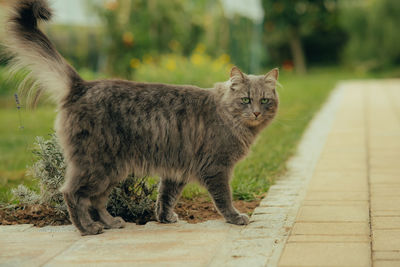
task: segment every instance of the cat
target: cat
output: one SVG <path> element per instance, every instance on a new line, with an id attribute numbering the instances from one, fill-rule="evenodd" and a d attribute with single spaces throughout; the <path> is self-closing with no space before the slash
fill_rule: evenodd
<path id="1" fill-rule="evenodd" d="M 14 68 L 26 67 L 31 71 L 31 75 L 41 88 L 49 93 L 57 104 L 58 111 L 55 128 L 61 144 L 67 165 L 65 184 L 61 188 L 71 220 L 83 236 L 102 233 L 104 229 L 124 227 L 125 222 L 119 217 L 112 217 L 106 210 L 108 195 L 115 185 L 132 173 L 136 176 L 154 174 L 161 176 L 155 211 L 157 220 L 162 223 L 174 223 L 179 219 L 173 210 L 184 187 L 188 182 L 197 181 L 208 190 L 218 211 L 222 214 L 228 223 L 243 225 L 250 223 L 248 216 L 237 211 L 232 204 L 232 196 L 229 182 L 235 164 L 245 156 L 256 137 L 274 118 L 278 110 L 279 100 L 276 88 L 278 77 L 278 69 L 274 69 L 262 76 L 246 75 L 238 67 L 232 67 L 228 81 L 217 83 L 214 88 L 204 89 L 189 85 L 174 85 L 115 80 L 84 81 L 57 51 L 51 42 L 38 27 L 38 21 L 50 20 L 52 12 L 46 0 L 18 0 L 14 5 L 6 26 L 8 43 L 8 50 L 14 55 L 13 64 Z M 99 221 L 94 221 L 90 214 L 91 209 L 97 210 Z"/>

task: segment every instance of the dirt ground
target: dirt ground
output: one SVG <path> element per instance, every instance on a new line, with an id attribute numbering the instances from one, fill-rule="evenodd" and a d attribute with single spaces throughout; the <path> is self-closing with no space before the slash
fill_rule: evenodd
<path id="1" fill-rule="evenodd" d="M 53 208 L 41 205 L 33 205 L 31 206 L 19 207 L 16 209 L 0 208 L 0 225 L 29 224 L 34 224 L 35 226 L 42 227 L 50 225 L 66 225 L 71 223 L 66 216 L 62 214 L 58 214 Z M 213 219 L 221 219 L 222 217 L 216 210 L 212 202 L 208 199 L 203 197 L 192 199 L 181 199 L 176 206 L 175 211 L 178 215 L 179 219 L 187 221 L 189 223 L 198 223 Z M 259 204 L 260 200 L 258 199 L 251 202 L 239 200 L 234 202 L 234 206 L 241 212 L 250 215 Z M 154 220 L 154 215 L 146 221 L 140 220 L 140 224 L 146 223 L 148 221 Z"/>

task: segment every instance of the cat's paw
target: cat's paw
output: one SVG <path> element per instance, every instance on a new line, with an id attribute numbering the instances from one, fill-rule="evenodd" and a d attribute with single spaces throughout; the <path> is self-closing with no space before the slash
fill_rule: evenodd
<path id="1" fill-rule="evenodd" d="M 228 219 L 227 218 L 227 222 L 232 224 L 239 225 L 245 225 L 249 224 L 249 217 L 245 214 L 238 214 Z"/>
<path id="2" fill-rule="evenodd" d="M 161 223 L 176 223 L 178 220 L 178 216 L 175 212 L 171 212 L 166 214 L 164 213 L 160 213 L 162 214 L 157 215 L 157 221 Z"/>
<path id="3" fill-rule="evenodd" d="M 85 228 L 85 230 L 81 232 L 82 237 L 83 236 L 88 235 L 95 235 L 99 234 L 103 232 L 103 225 L 99 222 L 95 222 L 88 224 Z"/>
<path id="4" fill-rule="evenodd" d="M 107 223 L 107 224 L 103 222 L 105 230 L 106 229 L 115 229 L 124 228 L 126 223 L 121 217 L 114 217 L 111 222 Z"/>
<path id="5" fill-rule="evenodd" d="M 112 228 L 124 228 L 126 224 L 126 222 L 120 217 L 114 217 L 114 220 L 112 224 L 111 225 Z"/>

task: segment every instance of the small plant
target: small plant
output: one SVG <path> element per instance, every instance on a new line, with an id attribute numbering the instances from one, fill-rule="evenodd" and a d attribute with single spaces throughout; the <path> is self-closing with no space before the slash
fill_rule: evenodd
<path id="1" fill-rule="evenodd" d="M 50 139 L 46 140 L 42 137 L 37 137 L 35 144 L 36 148 L 32 151 L 37 160 L 29 169 L 28 174 L 38 180 L 39 186 L 39 194 L 23 185 L 19 185 L 17 188 L 12 190 L 13 197 L 22 205 L 34 205 L 38 204 L 47 206 L 52 208 L 60 215 L 68 215 L 67 208 L 64 202 L 63 195 L 58 191 L 64 182 L 66 164 L 56 135 L 52 134 Z M 110 196 L 107 208 L 110 213 L 115 216 L 121 216 L 127 221 L 142 223 L 151 219 L 153 215 L 154 197 L 157 184 L 149 182 L 146 177 L 140 178 L 129 176 L 126 180 L 115 187 Z"/>
<path id="2" fill-rule="evenodd" d="M 111 215 L 116 216 L 121 216 L 126 221 L 135 222 L 139 224 L 143 224 L 153 218 L 154 200 L 157 185 L 156 183 L 150 184 L 147 177 L 137 178 L 129 176 L 125 181 L 116 186 L 110 195 L 107 208 Z"/>

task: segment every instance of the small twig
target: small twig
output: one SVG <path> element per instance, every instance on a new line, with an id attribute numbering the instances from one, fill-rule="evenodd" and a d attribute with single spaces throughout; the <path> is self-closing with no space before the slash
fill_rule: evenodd
<path id="1" fill-rule="evenodd" d="M 24 139 L 25 145 L 25 150 L 29 149 L 28 148 L 28 144 L 26 138 L 26 136 L 23 131 L 24 129 L 23 123 L 22 122 L 21 107 L 18 95 L 19 94 L 15 93 L 14 96 L 18 112 L 19 124 L 19 129 L 21 132 Z"/>

